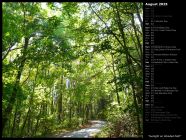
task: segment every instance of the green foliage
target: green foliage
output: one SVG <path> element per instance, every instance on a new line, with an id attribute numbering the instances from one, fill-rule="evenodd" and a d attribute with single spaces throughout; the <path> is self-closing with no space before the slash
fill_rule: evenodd
<path id="1" fill-rule="evenodd" d="M 104 40 L 106 41 L 102 42 L 100 48 L 102 49 L 99 51 L 104 51 L 112 49 L 112 46 L 111 46 L 109 41 L 108 40 Z"/>
<path id="2" fill-rule="evenodd" d="M 66 3 L 34 3 L 36 2 L 28 3 L 9 3 L 3 3 L 3 87 L 3 108 L 2 110 L 4 123 L 3 132 L 3 137 L 24 137 L 49 136 L 57 131 L 75 129 L 82 125 L 86 124 L 90 119 L 96 119 L 107 120 L 108 124 L 104 131 L 103 136 L 108 137 L 124 137 L 128 136 L 139 135 L 137 125 L 136 115 L 141 121 L 141 116 L 143 111 L 142 104 L 142 76 L 141 57 L 142 32 L 140 26 L 135 23 L 132 25 L 132 14 L 136 13 L 136 6 L 140 7 L 139 11 L 142 12 L 142 5 L 133 3 Z M 66 86 L 68 79 L 70 82 L 70 88 Z"/>
<path id="3" fill-rule="evenodd" d="M 108 122 L 104 129 L 98 135 L 98 137 L 133 137 L 137 136 L 137 127 L 135 119 L 136 114 L 130 114 L 134 112 L 135 112 L 134 107 L 133 105 L 130 105 L 125 108 L 122 106 L 120 106 L 115 102 L 114 101 L 108 109 L 107 112 L 107 122 Z"/>

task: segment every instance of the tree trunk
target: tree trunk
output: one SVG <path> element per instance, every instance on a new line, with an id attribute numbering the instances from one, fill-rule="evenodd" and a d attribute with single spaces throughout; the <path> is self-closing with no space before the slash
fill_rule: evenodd
<path id="1" fill-rule="evenodd" d="M 132 88 L 133 99 L 135 108 L 137 115 L 136 117 L 138 129 L 138 135 L 141 135 L 142 129 L 141 128 L 140 115 L 139 108 L 137 102 L 136 94 L 135 89 L 134 83 L 132 80 L 131 84 Z M 129 68 L 128 68 L 130 76 L 132 77 L 132 74 L 130 65 L 129 64 Z M 127 61 L 129 61 L 129 59 L 127 56 Z"/>
<path id="2" fill-rule="evenodd" d="M 28 117 L 28 116 L 30 112 L 30 107 L 27 112 L 27 114 L 22 126 L 21 131 L 20 137 L 21 136 L 23 136 L 23 134 L 25 131 L 24 130 Z"/>
<path id="3" fill-rule="evenodd" d="M 58 100 L 58 121 L 60 122 L 62 119 L 62 111 L 63 113 L 62 106 L 62 97 L 63 83 L 63 76 L 61 76 L 61 80 L 58 86 L 59 97 Z M 60 85 L 62 86 L 59 86 Z"/>
<path id="4" fill-rule="evenodd" d="M 136 3 L 136 6 L 137 16 L 140 22 L 141 28 L 143 32 L 143 23 L 142 19 L 140 15 L 139 6 L 138 8 L 138 3 Z"/>
<path id="5" fill-rule="evenodd" d="M 120 105 L 120 100 L 118 91 L 118 87 L 116 77 L 116 73 L 114 61 L 113 53 L 111 51 L 112 61 L 112 67 L 114 75 L 114 78 L 115 90 L 117 97 L 118 105 Z"/>
<path id="6" fill-rule="evenodd" d="M 9 103 L 7 107 L 4 112 L 2 120 L 2 131 L 3 131 L 7 121 L 9 118 L 9 116 L 12 111 L 13 106 L 17 97 L 15 96 L 17 96 L 17 92 L 20 81 L 21 75 L 25 64 L 26 58 L 26 50 L 28 46 L 29 38 L 25 38 L 25 42 L 24 47 L 23 54 L 21 58 L 21 63 L 18 69 L 18 71 L 15 83 L 10 99 Z"/>
<path id="7" fill-rule="evenodd" d="M 143 54 L 142 45 L 141 45 L 139 37 L 137 33 L 136 28 L 134 21 L 134 16 L 135 15 L 131 14 L 132 18 L 132 24 L 134 31 L 137 42 L 139 50 L 140 50 L 140 57 L 141 65 L 143 65 Z"/>
<path id="8" fill-rule="evenodd" d="M 36 135 L 38 128 L 40 117 L 42 110 L 42 104 L 40 107 L 40 111 L 38 115 L 37 114 L 37 119 L 35 127 L 34 135 Z"/>
<path id="9" fill-rule="evenodd" d="M 132 74 L 131 68 L 132 62 L 132 61 L 127 48 L 126 40 L 125 36 L 121 22 L 119 10 L 117 4 L 117 3 L 115 4 L 116 8 L 116 16 L 117 14 L 118 22 L 117 20 L 118 25 L 123 41 L 123 48 L 125 51 L 126 58 L 128 67 L 128 69 L 130 77 L 134 76 Z M 141 135 L 142 130 L 141 129 L 140 117 L 138 103 L 137 105 L 136 96 L 134 83 L 133 81 L 131 82 L 133 93 L 133 97 L 135 109 L 137 114 L 137 118 L 135 119 L 137 119 L 138 131 L 138 135 Z M 139 68 L 142 68 L 142 64 L 141 62 L 141 67 Z"/>
<path id="10" fill-rule="evenodd" d="M 16 120 L 18 109 L 18 105 L 17 103 L 14 115 L 13 126 L 12 125 L 11 137 L 13 137 L 14 132 L 16 124 Z"/>
<path id="11" fill-rule="evenodd" d="M 60 93 L 58 100 L 58 121 L 60 122 L 62 118 L 62 93 Z M 60 92 L 61 92 L 61 91 L 60 90 Z"/>

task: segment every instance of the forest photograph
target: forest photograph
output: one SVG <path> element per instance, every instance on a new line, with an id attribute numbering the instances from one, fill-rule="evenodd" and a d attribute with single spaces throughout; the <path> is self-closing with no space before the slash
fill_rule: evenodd
<path id="1" fill-rule="evenodd" d="M 2 137 L 6 138 L 10 137 L 15 138 L 106 138 L 114 138 L 143 137 L 143 3 L 137 2 L 34 2 L 2 2 Z"/>

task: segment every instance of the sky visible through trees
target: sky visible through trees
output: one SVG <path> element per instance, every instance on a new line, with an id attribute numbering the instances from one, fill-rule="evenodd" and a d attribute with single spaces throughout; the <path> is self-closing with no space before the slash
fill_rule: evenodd
<path id="1" fill-rule="evenodd" d="M 107 122 L 105 126 L 96 137 L 140 137 L 143 133 L 143 62 L 143 7 L 142 3 L 120 2 L 81 3 L 75 2 L 65 2 L 61 3 L 53 2 L 48 3 L 30 2 L 3 2 L 2 7 L 3 17 L 2 76 L 3 89 L 2 94 L 2 131 L 3 137 L 42 137 L 51 136 L 59 132 L 72 131 L 88 124 L 89 120 L 99 120 Z"/>

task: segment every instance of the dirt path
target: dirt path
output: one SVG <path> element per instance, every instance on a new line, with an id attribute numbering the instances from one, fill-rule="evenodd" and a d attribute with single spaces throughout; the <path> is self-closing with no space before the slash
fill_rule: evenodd
<path id="1" fill-rule="evenodd" d="M 75 131 L 60 135 L 56 136 L 59 138 L 63 138 L 61 137 L 66 138 L 87 138 L 91 137 L 100 131 L 101 131 L 101 129 L 105 124 L 106 122 L 98 120 L 93 120 L 95 121 L 91 121 L 92 125 L 90 127 L 82 129 Z"/>

